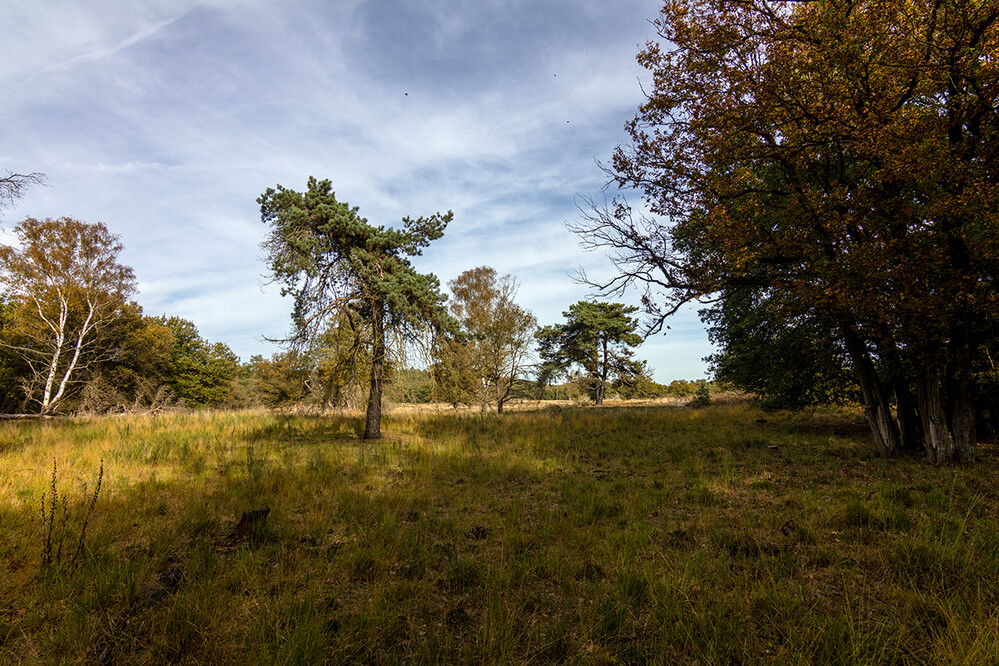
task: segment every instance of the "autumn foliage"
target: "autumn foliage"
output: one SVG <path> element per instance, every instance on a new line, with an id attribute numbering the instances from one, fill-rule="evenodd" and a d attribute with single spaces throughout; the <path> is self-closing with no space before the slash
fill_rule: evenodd
<path id="1" fill-rule="evenodd" d="M 996 333 L 996 284 L 999 255 L 997 170 L 999 3 L 985 0 L 902 0 L 797 2 L 668 0 L 656 24 L 662 41 L 648 44 L 638 59 L 654 76 L 647 100 L 628 127 L 632 142 L 616 151 L 610 171 L 619 186 L 640 190 L 652 216 L 638 214 L 621 199 L 593 210 L 578 227 L 592 245 L 615 248 L 620 275 L 604 287 L 615 288 L 638 282 L 650 288 L 645 300 L 655 328 L 683 302 L 746 287 L 762 291 L 780 317 L 816 317 L 835 332 L 847 349 L 864 397 L 878 450 L 888 454 L 920 442 L 934 461 L 975 459 L 971 367 L 977 348 Z"/>

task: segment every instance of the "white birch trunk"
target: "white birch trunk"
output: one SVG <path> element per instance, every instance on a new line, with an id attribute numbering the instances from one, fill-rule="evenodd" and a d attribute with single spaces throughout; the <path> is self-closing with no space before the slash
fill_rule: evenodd
<path id="1" fill-rule="evenodd" d="M 40 302 L 36 301 L 39 317 L 52 329 L 55 336 L 55 341 L 41 400 L 41 413 L 48 413 L 51 409 L 51 402 L 52 388 L 58 371 L 58 367 L 65 343 L 65 331 L 69 309 L 66 299 L 60 289 L 58 292 L 60 308 L 58 323 L 54 323 L 44 316 Z"/>
<path id="2" fill-rule="evenodd" d="M 56 395 L 51 400 L 50 405 L 50 409 L 55 407 L 62 398 L 71 376 L 77 366 L 84 344 L 84 340 L 94 325 L 93 320 L 96 310 L 96 306 L 92 299 L 88 299 L 88 312 L 84 322 L 78 334 L 74 349 L 73 356 L 60 381 Z"/>

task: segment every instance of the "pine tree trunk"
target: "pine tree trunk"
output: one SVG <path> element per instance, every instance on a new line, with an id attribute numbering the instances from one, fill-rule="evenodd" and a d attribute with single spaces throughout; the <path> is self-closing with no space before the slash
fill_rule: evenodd
<path id="1" fill-rule="evenodd" d="M 383 317 L 383 307 L 380 303 L 375 306 L 372 320 L 373 328 L 372 365 L 370 379 L 370 386 L 363 439 L 381 439 L 380 429 L 385 355 L 385 337 Z"/>
<path id="2" fill-rule="evenodd" d="M 602 362 L 599 367 L 598 371 L 597 384 L 595 392 L 595 405 L 603 405 L 606 380 L 608 373 L 608 344 L 605 338 L 602 341 Z"/>

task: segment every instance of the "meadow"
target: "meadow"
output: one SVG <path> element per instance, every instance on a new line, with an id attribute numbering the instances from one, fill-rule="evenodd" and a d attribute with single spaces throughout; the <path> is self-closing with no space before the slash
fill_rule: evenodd
<path id="1" fill-rule="evenodd" d="M 862 417 L 856 410 L 773 415 L 739 403 L 696 409 L 679 406 L 553 407 L 495 415 L 392 411 L 386 416 L 383 441 L 359 441 L 360 417 L 211 412 L 0 424 L 0 663 L 183 663 L 284 664 L 345 663 L 982 664 L 999 662 L 999 511 L 996 448 L 986 443 L 976 466 L 932 467 L 923 460 L 875 458 Z"/>

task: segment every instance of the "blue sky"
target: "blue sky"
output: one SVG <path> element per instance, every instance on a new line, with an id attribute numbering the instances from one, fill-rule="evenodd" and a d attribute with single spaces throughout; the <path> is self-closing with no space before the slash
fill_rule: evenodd
<path id="1" fill-rule="evenodd" d="M 606 179 L 596 164 L 627 138 L 623 128 L 641 102 L 644 73 L 634 60 L 640 45 L 656 36 L 649 22 L 658 12 L 658 0 L 294 0 L 279 2 L 255 0 L 35 0 L 10 4 L 0 27 L 0 170 L 46 173 L 49 185 L 35 188 L 2 219 L 8 231 L 18 219 L 68 216 L 106 224 L 124 242 L 123 262 L 133 267 L 139 281 L 138 301 L 148 315 L 174 314 L 192 320 L 206 339 L 227 343 L 242 359 L 279 350 L 261 338 L 286 335 L 291 304 L 266 282 L 259 244 L 266 232 L 255 199 L 269 186 L 303 189 L 309 175 L 332 180 L 336 193 L 375 224 L 397 225 L 402 218 L 453 209 L 456 217 L 444 236 L 415 261 L 419 270 L 436 274 L 445 283 L 467 269 L 485 264 L 520 279 L 519 302 L 545 324 L 561 321 L 561 311 L 591 293 L 570 277 L 581 266 L 592 276 L 609 275 L 610 263 L 600 254 L 583 252 L 563 223 L 577 219 L 577 196 L 599 196 Z M 667 334 L 648 340 L 637 353 L 651 363 L 660 381 L 703 376 L 710 345 L 693 308 L 675 317 Z"/>

